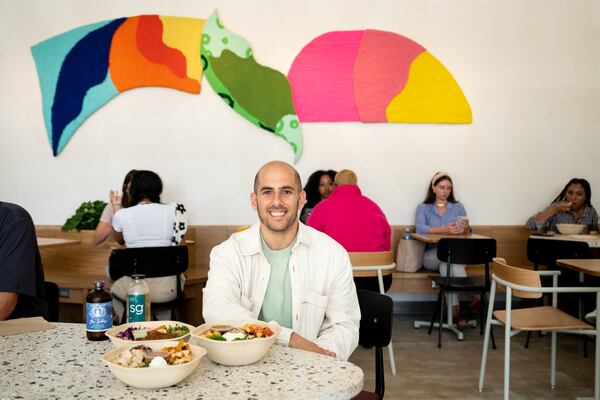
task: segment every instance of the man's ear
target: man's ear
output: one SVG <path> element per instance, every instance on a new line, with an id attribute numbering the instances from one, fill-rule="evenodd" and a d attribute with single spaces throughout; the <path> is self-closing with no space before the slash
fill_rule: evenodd
<path id="1" fill-rule="evenodd" d="M 255 212 L 256 210 L 257 212 L 257 197 L 256 193 L 252 192 L 250 195 L 250 199 L 251 205 Z"/>
<path id="2" fill-rule="evenodd" d="M 298 209 L 301 210 L 304 206 L 306 202 L 306 193 L 303 189 L 299 194 L 299 196 Z"/>

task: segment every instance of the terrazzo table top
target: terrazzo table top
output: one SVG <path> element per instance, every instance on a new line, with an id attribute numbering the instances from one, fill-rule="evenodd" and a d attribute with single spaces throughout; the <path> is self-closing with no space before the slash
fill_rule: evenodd
<path id="1" fill-rule="evenodd" d="M 57 329 L 5 337 L 0 337 L 0 399 L 56 399 L 79 398 L 142 399 L 162 398 L 181 399 L 349 399 L 361 391 L 363 384 L 363 371 L 351 363 L 304 351 L 274 345 L 264 359 L 254 364 L 240 367 L 228 367 L 215 364 L 204 356 L 195 372 L 178 385 L 163 389 L 147 390 L 133 388 L 119 381 L 100 360 L 101 356 L 112 348 L 110 341 L 94 342 L 88 341 L 85 336 L 85 324 L 57 323 Z"/>

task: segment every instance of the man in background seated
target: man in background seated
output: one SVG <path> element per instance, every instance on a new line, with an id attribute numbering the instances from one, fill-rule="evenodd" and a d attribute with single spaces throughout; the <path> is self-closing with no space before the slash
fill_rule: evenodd
<path id="1" fill-rule="evenodd" d="M 334 180 L 335 188 L 331 195 L 316 206 L 308 220 L 308 225 L 326 234 L 338 242 L 349 252 L 372 252 L 389 251 L 391 247 L 391 228 L 384 214 L 377 204 L 362 194 L 357 184 L 357 177 L 355 173 L 347 168 L 338 172 Z M 370 290 L 379 292 L 377 277 L 361 277 L 354 279 L 358 289 Z M 384 278 L 384 290 L 388 290 L 392 282 L 392 276 L 387 274 Z"/>
<path id="2" fill-rule="evenodd" d="M 203 294 L 203 316 L 206 322 L 259 319 L 265 321 L 275 321 L 283 328 L 276 339 L 282 345 L 336 357 L 346 361 L 358 344 L 360 312 L 355 286 L 352 279 L 352 268 L 346 251 L 337 243 L 322 233 L 299 223 L 298 212 L 304 203 L 305 196 L 298 173 L 291 165 L 277 160 L 264 165 L 255 176 L 253 192 L 250 197 L 252 207 L 258 214 L 260 222 L 246 230 L 235 234 L 212 250 L 207 284 Z"/>
<path id="3" fill-rule="evenodd" d="M 26 210 L 15 204 L 0 202 L 0 320 L 28 317 L 41 316 L 47 318 L 47 305 L 44 290 L 44 275 L 33 222 L 31 217 Z"/>

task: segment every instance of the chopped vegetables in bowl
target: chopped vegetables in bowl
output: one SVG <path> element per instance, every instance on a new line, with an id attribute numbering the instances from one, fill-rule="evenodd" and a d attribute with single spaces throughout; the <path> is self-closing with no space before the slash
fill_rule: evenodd
<path id="1" fill-rule="evenodd" d="M 258 338 L 267 338 L 273 335 L 273 331 L 265 324 L 255 323 L 245 324 L 243 327 L 239 328 L 228 326 L 214 326 L 201 334 L 203 337 L 214 340 L 223 341 L 229 341 L 250 340 Z"/>
<path id="2" fill-rule="evenodd" d="M 142 344 L 146 344 L 154 342 L 163 342 L 183 339 L 188 342 L 191 330 L 195 328 L 191 325 L 176 321 L 146 321 L 144 322 L 137 322 L 125 324 L 111 328 L 106 333 L 115 347 L 126 345 L 132 347 Z"/>
<path id="3" fill-rule="evenodd" d="M 197 367 L 202 357 L 206 354 L 206 350 L 198 346 L 180 340 L 159 343 L 155 341 L 148 345 L 137 345 L 133 347 L 124 346 L 111 350 L 102 357 L 102 361 L 107 365 L 116 378 L 133 387 L 148 389 L 161 388 L 177 384 L 187 378 Z"/>
<path id="4" fill-rule="evenodd" d="M 126 340 L 152 340 L 171 339 L 184 336 L 190 332 L 189 328 L 184 325 L 167 325 L 169 326 L 162 325 L 156 328 L 148 330 L 141 327 L 131 326 L 128 327 L 124 330 L 117 333 L 117 337 Z"/>
<path id="5" fill-rule="evenodd" d="M 223 365 L 236 366 L 251 364 L 263 358 L 275 341 L 280 329 L 279 325 L 256 321 L 228 321 L 204 324 L 192 331 L 192 336 L 198 345 L 205 348 L 208 352 L 208 356 L 212 361 Z"/>

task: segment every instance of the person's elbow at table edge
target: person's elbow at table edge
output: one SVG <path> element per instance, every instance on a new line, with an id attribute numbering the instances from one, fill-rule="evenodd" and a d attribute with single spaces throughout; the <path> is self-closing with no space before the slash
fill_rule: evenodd
<path id="1" fill-rule="evenodd" d="M 18 294 L 14 292 L 0 292 L 0 321 L 4 321 L 12 314 L 16 307 L 18 299 Z"/>

